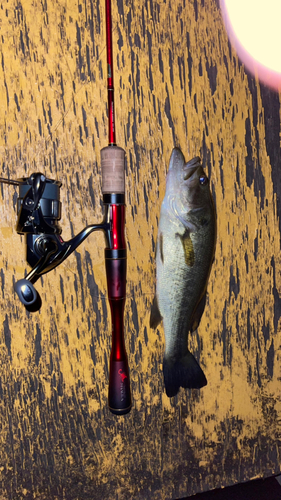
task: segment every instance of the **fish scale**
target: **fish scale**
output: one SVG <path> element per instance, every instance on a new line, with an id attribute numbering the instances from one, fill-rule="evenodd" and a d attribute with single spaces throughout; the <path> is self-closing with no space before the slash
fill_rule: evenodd
<path id="1" fill-rule="evenodd" d="M 171 157 L 166 182 L 166 190 L 161 209 L 158 231 L 156 258 L 156 293 L 151 312 L 150 325 L 153 329 L 163 320 L 165 339 L 165 349 L 163 367 L 165 388 L 168 396 L 172 397 L 176 395 L 180 387 L 189 388 L 202 388 L 207 382 L 204 373 L 194 357 L 188 349 L 188 334 L 198 328 L 205 306 L 207 284 L 214 256 L 216 236 L 216 214 L 207 176 L 205 175 L 199 156 L 186 163 L 180 148 L 174 148 Z"/>

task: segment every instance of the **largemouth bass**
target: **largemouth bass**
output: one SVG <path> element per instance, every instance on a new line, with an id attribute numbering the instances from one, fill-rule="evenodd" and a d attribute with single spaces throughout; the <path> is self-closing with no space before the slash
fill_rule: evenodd
<path id="1" fill-rule="evenodd" d="M 178 392 L 180 387 L 187 388 L 200 388 L 207 384 L 205 375 L 194 357 L 188 349 L 188 334 L 198 328 L 205 307 L 207 284 L 214 256 L 216 236 L 216 217 L 214 205 L 210 190 L 208 178 L 204 172 L 199 156 L 186 163 L 183 155 L 180 149 L 175 148 L 172 153 L 166 180 L 166 190 L 161 209 L 157 240 L 156 261 L 156 293 L 151 311 L 150 322 L 151 328 L 156 328 L 162 319 L 165 333 L 165 350 L 163 364 L 163 370 L 165 387 L 168 397 L 174 397 Z"/>

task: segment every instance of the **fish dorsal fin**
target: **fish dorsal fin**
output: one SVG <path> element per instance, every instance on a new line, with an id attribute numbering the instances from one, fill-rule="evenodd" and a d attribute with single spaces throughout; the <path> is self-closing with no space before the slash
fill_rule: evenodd
<path id="1" fill-rule="evenodd" d="M 192 315 L 191 321 L 190 324 L 190 330 L 191 332 L 195 331 L 198 327 L 200 323 L 205 307 L 206 303 L 206 291 L 198 303 Z"/>
<path id="2" fill-rule="evenodd" d="M 150 320 L 150 328 L 151 328 L 155 329 L 160 323 L 162 321 L 162 317 L 158 306 L 158 303 L 156 295 L 155 295 L 151 309 Z"/>

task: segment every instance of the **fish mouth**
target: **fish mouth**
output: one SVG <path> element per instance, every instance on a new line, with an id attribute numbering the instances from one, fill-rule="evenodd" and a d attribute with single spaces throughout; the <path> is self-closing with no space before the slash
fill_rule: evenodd
<path id="1" fill-rule="evenodd" d="M 200 157 L 196 157 L 194 158 L 188 162 L 186 164 L 183 169 L 184 171 L 184 180 L 188 180 L 194 174 L 198 168 L 202 166 Z"/>
<path id="2" fill-rule="evenodd" d="M 195 167 L 189 167 L 187 172 L 185 169 L 184 178 L 185 181 L 192 177 L 194 173 L 195 173 L 199 166 L 198 165 Z"/>

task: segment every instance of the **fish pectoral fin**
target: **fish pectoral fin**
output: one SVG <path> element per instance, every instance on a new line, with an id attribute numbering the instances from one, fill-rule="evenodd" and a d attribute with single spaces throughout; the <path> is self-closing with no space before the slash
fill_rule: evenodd
<path id="1" fill-rule="evenodd" d="M 195 331 L 198 327 L 200 323 L 205 307 L 206 303 L 206 291 L 198 303 L 192 315 L 190 325 L 191 325 L 190 329 L 190 333 L 191 332 Z"/>
<path id="2" fill-rule="evenodd" d="M 178 233 L 177 232 L 175 236 L 180 238 L 183 248 L 184 255 L 185 259 L 185 263 L 190 267 L 193 267 L 195 261 L 195 257 L 193 245 L 192 240 L 190 236 L 190 231 L 186 230 L 184 234 L 182 235 Z"/>
<path id="3" fill-rule="evenodd" d="M 162 320 L 162 318 L 158 305 L 158 303 L 156 295 L 155 295 L 151 309 L 150 320 L 150 328 L 151 328 L 155 329 L 159 324 Z"/>

